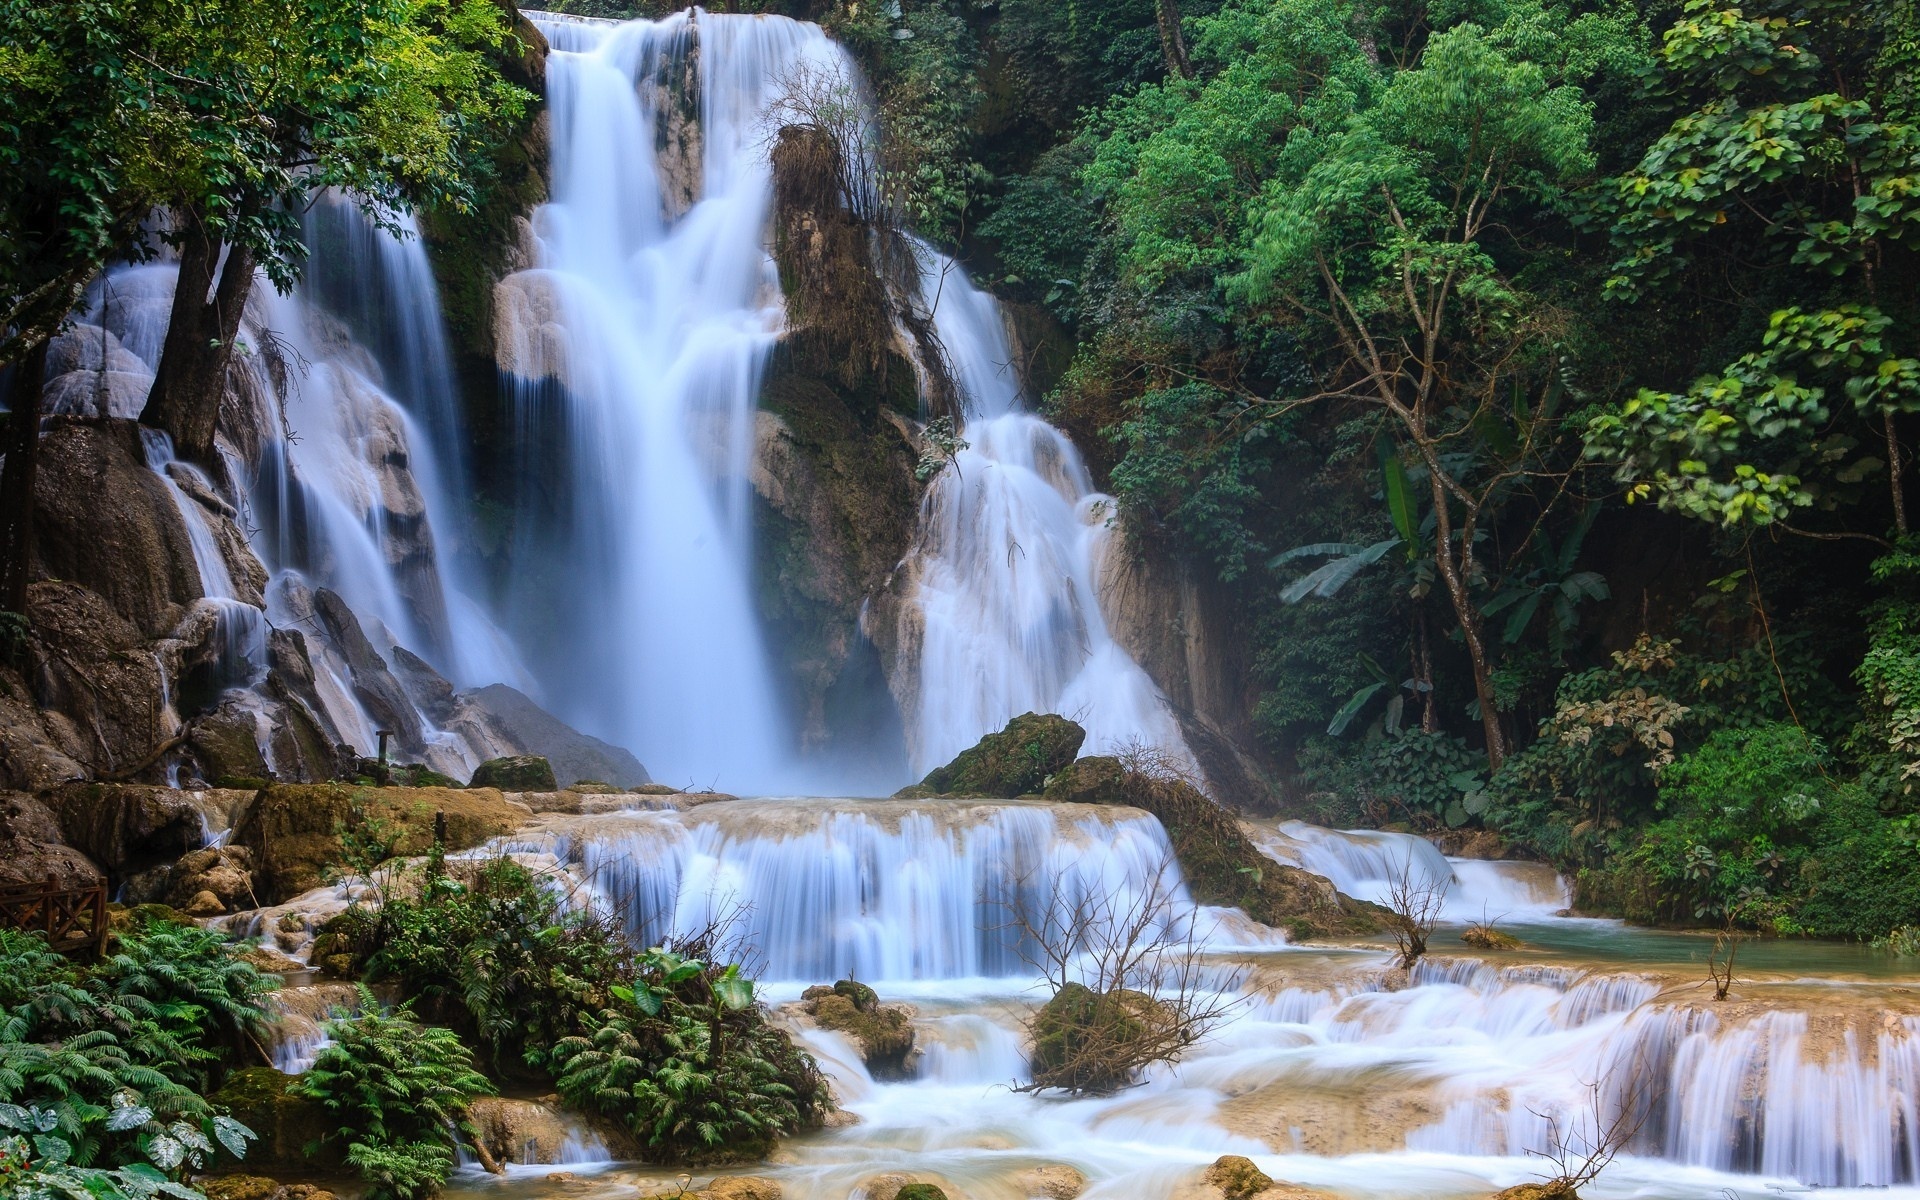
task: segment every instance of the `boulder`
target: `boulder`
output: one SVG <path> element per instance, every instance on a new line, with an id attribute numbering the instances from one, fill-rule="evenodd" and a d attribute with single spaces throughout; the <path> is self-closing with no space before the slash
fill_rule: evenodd
<path id="1" fill-rule="evenodd" d="M 27 674 L 31 702 L 42 710 L 41 725 L 60 752 L 94 774 L 124 773 L 153 763 L 159 750 L 173 737 L 178 724 L 167 702 L 168 673 L 163 666 L 163 651 L 180 649 L 180 643 L 168 640 L 152 641 L 137 624 L 124 618 L 111 595 L 97 593 L 70 581 L 35 582 L 29 589 L 28 614 L 33 632 Z M 166 609 L 168 621 L 188 611 L 179 604 Z"/>
<path id="2" fill-rule="evenodd" d="M 489 1096 L 474 1099 L 469 1105 L 466 1117 L 495 1162 L 535 1165 L 550 1165 L 560 1162 L 569 1142 L 580 1135 L 579 1118 L 562 1112 L 556 1103 L 549 1100 L 528 1100 Z"/>
<path id="3" fill-rule="evenodd" d="M 1032 1023 L 1031 1071 L 1036 1086 L 1104 1095 L 1133 1084 L 1140 1069 L 1161 1057 L 1156 1048 L 1174 1044 L 1170 1034 L 1176 1027 L 1176 1011 L 1143 992 L 1122 988 L 1099 994 L 1079 983 L 1067 983 L 1036 1014 Z"/>
<path id="4" fill-rule="evenodd" d="M 1051 801 L 1136 807 L 1152 814 L 1164 826 L 1192 897 L 1202 904 L 1238 906 L 1257 921 L 1287 930 L 1294 938 L 1372 935 L 1384 928 L 1385 909 L 1341 894 L 1326 878 L 1270 859 L 1259 851 L 1232 815 L 1184 780 L 1129 771 L 1118 759 L 1096 756 L 1077 760 L 1057 774 L 1047 786 L 1045 797 Z"/>
<path id="5" fill-rule="evenodd" d="M 782 1200 L 784 1193 L 779 1182 L 770 1178 L 755 1176 L 729 1176 L 717 1178 L 694 1194 L 701 1200 Z"/>
<path id="6" fill-rule="evenodd" d="M 877 1079 L 897 1079 L 909 1076 L 915 1056 L 915 1036 L 911 1009 L 902 1005 L 882 1005 L 871 987 L 853 980 L 842 980 L 831 987 L 819 986 L 808 988 L 803 994 L 802 1009 L 822 1028 L 847 1034 L 859 1048 L 871 1075 Z"/>
<path id="7" fill-rule="evenodd" d="M 483 712 L 493 726 L 519 754 L 543 757 L 551 764 L 551 778 L 558 781 L 599 780 L 626 791 L 652 782 L 644 767 L 631 752 L 577 730 L 550 714 L 521 692 L 503 684 L 496 684 L 460 694 L 460 699 Z M 553 786 L 517 790 L 556 790 Z"/>
<path id="8" fill-rule="evenodd" d="M 1027 713 L 1014 718 L 1002 731 L 989 735 L 945 765 L 929 773 L 919 784 L 896 793 L 901 798 L 944 796 L 1007 798 L 1039 794 L 1051 778 L 1074 762 L 1086 735 L 1083 727 L 1061 716 Z"/>
<path id="9" fill-rule="evenodd" d="M 168 887 L 164 902 L 194 916 L 204 916 L 259 907 L 253 893 L 250 851 L 241 845 L 206 848 L 184 856 L 169 869 Z M 212 898 L 212 912 L 200 911 L 206 907 L 206 898 Z"/>
<path id="10" fill-rule="evenodd" d="M 139 428 L 133 421 L 110 421 L 94 424 L 57 423 L 41 440 L 35 484 L 34 549 L 40 574 L 93 592 L 104 601 L 104 608 L 146 638 L 163 637 L 177 623 L 182 607 L 204 594 L 187 528 L 167 485 L 147 466 Z"/>
<path id="11" fill-rule="evenodd" d="M 535 755 L 519 755 L 492 759 L 480 764 L 473 774 L 468 786 L 497 788 L 503 791 L 520 792 L 553 792 L 558 789 L 554 771 L 547 758 Z"/>
<path id="12" fill-rule="evenodd" d="M 1520 948 L 1523 944 L 1519 938 L 1485 923 L 1477 923 L 1467 927 L 1460 935 L 1461 942 L 1476 949 L 1489 950 L 1510 950 Z"/>
<path id="13" fill-rule="evenodd" d="M 195 1179 L 192 1184 L 210 1200 L 337 1200 L 334 1193 L 312 1183 L 284 1184 L 269 1178 L 251 1175 L 227 1175 Z"/>
<path id="14" fill-rule="evenodd" d="M 100 867 L 80 851 L 65 844 L 56 818 L 46 806 L 29 794 L 18 792 L 0 792 L 0 887 L 44 884 L 50 877 L 66 888 L 92 887 L 104 880 Z"/>
<path id="15" fill-rule="evenodd" d="M 1579 1200 L 1574 1187 L 1566 1180 L 1555 1180 L 1518 1184 L 1496 1193 L 1494 1200 Z"/>
<path id="16" fill-rule="evenodd" d="M 1019 1171 L 1014 1178 L 1015 1185 L 1028 1200 L 1074 1200 L 1086 1189 L 1088 1182 L 1085 1176 L 1073 1167 L 1061 1164 L 1048 1164 Z"/>
<path id="17" fill-rule="evenodd" d="M 262 791 L 236 830 L 231 842 L 251 851 L 259 901 L 273 905 L 321 885 L 328 868 L 343 865 L 345 854 L 340 834 L 365 830 L 385 821 L 395 837 L 393 852 L 398 855 L 420 855 L 431 847 L 436 816 L 445 814 L 448 851 L 466 850 L 518 828 L 532 816 L 526 807 L 509 802 L 497 789 L 380 788 L 335 784 L 275 784 Z"/>
<path id="18" fill-rule="evenodd" d="M 867 1200 L 949 1200 L 949 1193 L 938 1184 L 899 1173 L 887 1173 L 864 1180 L 856 1194 L 864 1195 Z"/>
<path id="19" fill-rule="evenodd" d="M 1275 1181 L 1264 1173 L 1248 1158 L 1236 1155 L 1225 1155 L 1216 1160 L 1204 1173 L 1203 1178 L 1209 1183 L 1219 1188 L 1227 1200 L 1251 1200 L 1271 1187 Z"/>

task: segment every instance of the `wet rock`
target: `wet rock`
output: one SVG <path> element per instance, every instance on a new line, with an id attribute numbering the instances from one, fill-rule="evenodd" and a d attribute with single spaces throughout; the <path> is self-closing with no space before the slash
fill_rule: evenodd
<path id="1" fill-rule="evenodd" d="M 545 710 L 517 690 L 503 684 L 496 684 L 458 695 L 462 702 L 482 712 L 515 753 L 543 757 L 551 764 L 552 779 L 570 782 L 585 779 L 604 781 L 620 789 L 635 789 L 652 783 L 646 769 L 630 751 L 574 729 Z M 508 790 L 556 790 L 552 785 L 545 787 Z"/>
<path id="2" fill-rule="evenodd" d="M 482 763 L 476 769 L 470 781 L 470 786 L 498 788 L 503 791 L 522 792 L 552 792 L 558 790 L 554 772 L 549 760 L 536 755 L 520 755 L 492 759 Z"/>
<path id="3" fill-rule="evenodd" d="M 858 1194 L 864 1195 L 867 1200 L 949 1200 L 949 1194 L 941 1185 L 901 1173 L 887 1173 L 870 1178 L 861 1184 Z"/>
<path id="4" fill-rule="evenodd" d="M 296 782 L 322 782 L 341 774 L 340 749 L 344 739 L 319 695 L 307 641 L 298 629 L 273 629 L 268 634 L 268 672 L 266 689 L 276 708 L 270 714 L 272 757 L 281 778 Z"/>
<path id="5" fill-rule="evenodd" d="M 27 690 L 17 674 L 0 668 L 0 720 L 0 788 L 12 788 L 33 792 L 42 791 L 62 783 L 85 778 L 87 772 L 84 766 L 65 752 L 46 727 L 46 715 L 35 705 L 26 700 Z"/>
<path id="6" fill-rule="evenodd" d="M 163 637 L 177 622 L 184 606 L 204 594 L 186 526 L 165 484 L 146 466 L 137 425 L 128 420 L 97 424 L 58 424 L 41 439 L 36 479 L 34 525 L 36 559 L 42 577 L 60 580 L 98 595 L 105 609 L 146 638 Z"/>
<path id="7" fill-rule="evenodd" d="M 548 1165 L 559 1162 L 570 1141 L 598 1135 L 577 1124 L 577 1119 L 563 1113 L 555 1102 L 481 1096 L 470 1103 L 467 1116 L 477 1135 L 497 1162 Z"/>
<path id="8" fill-rule="evenodd" d="M 210 1200 L 337 1200 L 334 1193 L 312 1183 L 283 1184 L 270 1178 L 250 1175 L 229 1175 L 195 1179 L 193 1184 Z"/>
<path id="9" fill-rule="evenodd" d="M 1002 731 L 989 735 L 944 766 L 931 771 L 920 784 L 897 793 L 902 798 L 949 796 L 1008 798 L 1039 794 L 1051 778 L 1074 762 L 1086 735 L 1083 727 L 1061 716 L 1027 713 L 1014 718 Z"/>
<path id="10" fill-rule="evenodd" d="M 376 726 L 394 732 L 400 752 L 415 759 L 425 755 L 426 747 L 419 715 L 382 656 L 368 638 L 356 615 L 338 594 L 323 587 L 313 592 L 313 608 L 330 645 L 343 657 L 351 673 L 352 691 Z"/>
<path id="11" fill-rule="evenodd" d="M 694 1194 L 702 1200 L 782 1200 L 784 1193 L 779 1182 L 769 1178 L 754 1176 L 731 1176 L 717 1178 Z"/>
<path id="12" fill-rule="evenodd" d="M 1468 926 L 1460 935 L 1460 940 L 1468 946 L 1485 950 L 1510 950 L 1520 948 L 1523 943 L 1518 937 L 1500 930 L 1488 924 L 1481 923 Z"/>
<path id="13" fill-rule="evenodd" d="M 92 887 L 105 878 L 99 866 L 81 852 L 65 843 L 54 813 L 33 796 L 18 792 L 0 792 L 0 887 L 43 884 L 51 877 L 61 886 L 71 888 Z"/>
<path id="14" fill-rule="evenodd" d="M 1578 1200 L 1577 1192 L 1572 1185 L 1562 1179 L 1549 1181 L 1524 1183 L 1507 1188 L 1495 1194 L 1494 1200 Z"/>
<path id="15" fill-rule="evenodd" d="M 1216 1160 L 1204 1173 L 1204 1179 L 1221 1190 L 1228 1200 L 1251 1200 L 1271 1187 L 1274 1181 L 1260 1170 L 1250 1159 L 1235 1155 L 1225 1155 Z"/>
<path id="16" fill-rule="evenodd" d="M 395 855 L 421 855 L 431 847 L 436 815 L 445 814 L 448 851 L 462 851 L 514 830 L 531 818 L 529 809 L 506 800 L 499 791 L 489 788 L 380 788 L 333 784 L 276 784 L 262 791 L 231 839 L 252 852 L 257 894 L 269 904 L 318 888 L 327 869 L 344 861 L 340 832 L 366 829 L 372 821 L 386 821 L 396 834 Z"/>
<path id="17" fill-rule="evenodd" d="M 234 692 L 223 696 L 214 709 L 190 722 L 187 734 L 188 744 L 205 777 L 221 787 L 259 789 L 274 773 L 261 746 L 262 724 L 266 725 L 269 739 L 276 724 L 271 713 L 264 711 L 262 699 L 255 693 Z"/>
<path id="18" fill-rule="evenodd" d="M 1014 1184 L 1028 1200 L 1075 1200 L 1087 1187 L 1087 1178 L 1075 1168 L 1061 1164 L 1049 1164 L 1020 1171 L 1014 1177 Z"/>
<path id="19" fill-rule="evenodd" d="M 205 848 L 185 856 L 168 869 L 170 877 L 165 902 L 197 917 L 258 907 L 253 891 L 250 851 L 241 846 Z M 212 911 L 205 911 L 206 901 L 210 896 L 213 906 Z"/>
<path id="20" fill-rule="evenodd" d="M 154 642 L 118 613 L 107 597 L 68 581 L 41 581 L 29 588 L 28 614 L 33 632 L 27 674 L 31 702 L 41 710 L 40 725 L 63 755 L 82 765 L 88 775 L 129 771 L 151 761 L 176 732 L 176 720 L 165 702 L 167 674 L 159 651 L 177 643 Z M 186 610 L 177 606 L 167 609 L 170 616 Z"/>
<path id="21" fill-rule="evenodd" d="M 912 1009 L 903 1005 L 882 1005 L 871 987 L 853 980 L 843 980 L 831 986 L 810 987 L 803 993 L 802 1008 L 822 1028 L 847 1034 L 859 1048 L 870 1073 L 877 1079 L 897 1079 L 909 1076 L 915 1056 L 915 1033 L 912 1023 Z"/>
<path id="22" fill-rule="evenodd" d="M 1118 759 L 1096 756 L 1077 760 L 1053 777 L 1044 794 L 1051 801 L 1136 807 L 1154 815 L 1166 831 L 1193 899 L 1205 904 L 1238 906 L 1257 921 L 1287 930 L 1297 940 L 1318 937 L 1371 935 L 1381 930 L 1385 909 L 1341 894 L 1327 879 L 1299 868 L 1281 864 L 1260 853 L 1232 815 L 1184 780 L 1130 771 Z"/>
<path id="23" fill-rule="evenodd" d="M 204 847 L 211 830 L 229 824 L 251 799 L 251 792 L 220 789 L 189 790 L 153 785 L 104 783 L 63 784 L 42 797 L 59 822 L 65 841 L 86 853 L 116 876 L 127 876 L 155 866 L 167 864 Z"/>
<path id="24" fill-rule="evenodd" d="M 1159 1049 L 1176 1045 L 1177 1012 L 1144 992 L 1119 987 L 1102 995 L 1079 983 L 1067 983 L 1036 1013 L 1031 1028 L 1033 1043 L 1030 1066 L 1035 1085 L 1096 1094 L 1112 1093 L 1135 1082 L 1140 1069 L 1163 1057 Z"/>

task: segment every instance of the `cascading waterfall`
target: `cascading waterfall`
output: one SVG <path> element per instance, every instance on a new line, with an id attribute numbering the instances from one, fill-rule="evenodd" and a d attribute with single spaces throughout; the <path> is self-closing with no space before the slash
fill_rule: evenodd
<path id="1" fill-rule="evenodd" d="M 1251 824 L 1248 829 L 1256 845 L 1272 858 L 1325 877 L 1346 894 L 1377 903 L 1387 904 L 1392 886 L 1404 872 L 1413 885 L 1442 891 L 1442 919 L 1451 922 L 1498 920 L 1526 922 L 1551 917 L 1569 907 L 1572 899 L 1565 883 L 1547 865 L 1527 862 L 1491 862 L 1445 856 L 1423 837 L 1387 831 L 1335 831 L 1296 821 Z"/>
<path id="2" fill-rule="evenodd" d="M 1033 976 L 1031 939 L 1022 928 L 1041 928 L 1049 909 L 1063 913 L 1096 897 L 1118 912 L 1165 897 L 1163 922 L 1193 923 L 1200 934 L 1212 934 L 1222 923 L 1196 910 L 1179 879 L 1163 829 L 1149 817 L 1071 806 L 957 803 L 935 811 L 905 803 L 791 800 L 731 802 L 692 810 L 608 815 L 551 826 L 536 838 L 502 844 L 513 853 L 549 854 L 576 867 L 640 943 L 651 944 L 720 926 L 766 959 L 765 978 L 799 985 L 842 978 L 899 982 Z"/>
<path id="3" fill-rule="evenodd" d="M 763 115 L 786 73 L 802 62 L 840 62 L 843 53 L 815 27 L 781 19 L 695 13 L 614 27 L 537 16 L 555 49 L 547 63 L 553 134 L 553 199 L 534 215 L 536 268 L 508 277 L 501 289 L 503 355 L 514 367 L 528 411 L 564 425 L 569 476 L 560 529 L 534 529 L 520 546 L 529 586 L 515 595 L 514 614 L 546 697 L 559 716 L 633 749 L 659 778 L 722 783 L 736 790 L 778 790 L 790 776 L 796 745 L 778 701 L 749 590 L 749 469 L 757 380 L 785 319 L 776 274 L 762 239 L 772 193 Z M 682 106 L 697 74 L 697 130 Z"/>
<path id="4" fill-rule="evenodd" d="M 1156 684 L 1114 639 L 1099 605 L 1099 585 L 1114 501 L 1095 491 L 1078 451 L 1064 434 L 1024 409 L 999 308 L 953 263 L 921 248 L 921 291 L 963 403 L 966 444 L 935 480 L 923 504 L 921 528 L 908 561 L 914 580 L 901 681 L 911 764 L 919 774 L 938 766 L 1024 711 L 1069 715 L 1088 731 L 1082 753 L 1101 754 L 1136 746 L 1157 748 L 1199 774 L 1177 724 Z"/>

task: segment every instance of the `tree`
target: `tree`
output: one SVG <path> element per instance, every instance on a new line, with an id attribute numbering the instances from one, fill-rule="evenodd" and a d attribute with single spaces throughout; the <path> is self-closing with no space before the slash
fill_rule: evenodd
<path id="1" fill-rule="evenodd" d="M 1631 499 L 1652 499 L 1663 508 L 1728 525 L 1790 524 L 1805 509 L 1832 509 L 1856 500 L 1861 482 L 1885 469 L 1894 530 L 1903 536 L 1910 526 L 1899 418 L 1920 409 L 1920 341 L 1916 343 L 1912 233 L 1920 224 L 1920 132 L 1914 107 L 1915 27 L 1912 6 L 1902 2 L 1726 5 L 1715 0 L 1691 0 L 1665 38 L 1657 90 L 1679 113 L 1633 169 L 1615 179 L 1602 208 L 1620 255 L 1607 291 L 1623 301 L 1662 302 L 1701 288 L 1759 296 L 1771 310 L 1741 317 L 1740 340 L 1754 347 L 1680 391 L 1651 385 L 1593 420 L 1588 436 L 1594 454 L 1614 463 Z"/>
<path id="2" fill-rule="evenodd" d="M 168 431 L 183 455 L 209 459 L 227 367 L 256 266 L 282 290 L 292 285 L 305 255 L 300 220 L 313 197 L 330 187 L 346 191 L 377 221 L 392 227 L 395 213 L 424 202 L 459 210 L 470 203 L 487 146 L 523 112 L 527 95 L 503 79 L 488 56 L 511 37 L 493 0 L 308 0 L 288 5 L 249 0 L 162 0 L 160 19 L 179 31 L 173 59 L 184 111 L 209 134 L 199 145 L 204 171 L 163 197 L 173 216 L 162 237 L 179 250 L 181 267 L 165 346 L 142 421 Z"/>
<path id="3" fill-rule="evenodd" d="M 1511 209 L 1522 202 L 1550 214 L 1563 205 L 1564 189 L 1593 167 L 1590 108 L 1576 87 L 1552 85 L 1540 65 L 1516 59 L 1476 26 L 1463 25 L 1432 37 L 1417 67 L 1394 76 L 1374 106 L 1323 138 L 1311 167 L 1270 184 L 1246 271 L 1234 282 L 1237 293 L 1325 345 L 1319 387 L 1274 404 L 1279 411 L 1335 402 L 1358 402 L 1381 410 L 1393 437 L 1424 475 L 1434 516 L 1433 562 L 1471 663 L 1489 763 L 1496 770 L 1508 753 L 1492 682 L 1492 659 L 1477 591 L 1489 575 L 1477 545 L 1486 525 L 1523 484 L 1543 472 L 1563 386 L 1556 353 L 1569 319 L 1546 297 L 1527 291 L 1506 262 L 1525 261 L 1532 248 L 1519 241 Z"/>

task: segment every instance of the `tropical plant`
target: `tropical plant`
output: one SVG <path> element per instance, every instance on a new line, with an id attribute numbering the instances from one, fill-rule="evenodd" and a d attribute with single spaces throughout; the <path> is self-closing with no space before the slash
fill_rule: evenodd
<path id="1" fill-rule="evenodd" d="M 236 1159 L 243 1158 L 254 1133 L 226 1116 L 212 1119 L 206 1131 L 181 1121 L 155 1130 L 142 1139 L 139 1154 L 114 1167 L 79 1166 L 69 1141 L 61 1135 L 60 1113 L 0 1102 L 0 1194 L 24 1200 L 146 1200 L 163 1195 L 183 1200 L 205 1200 L 202 1193 L 181 1181 L 186 1169 L 199 1170 L 215 1155 L 215 1140 Z M 108 1119 L 109 1130 L 120 1134 L 153 1126 L 153 1113 L 120 1095 Z"/>
<path id="2" fill-rule="evenodd" d="M 324 1028 L 331 1041 L 291 1089 L 318 1102 L 333 1114 L 336 1125 L 329 1138 L 347 1142 L 347 1156 L 376 1196 L 407 1200 L 436 1192 L 451 1172 L 460 1135 L 472 1136 L 464 1118 L 470 1100 L 492 1092 L 492 1085 L 474 1069 L 471 1054 L 452 1030 L 416 1023 L 406 1005 L 385 1012 L 370 991 L 362 985 L 358 1013 L 335 1015 Z"/>

